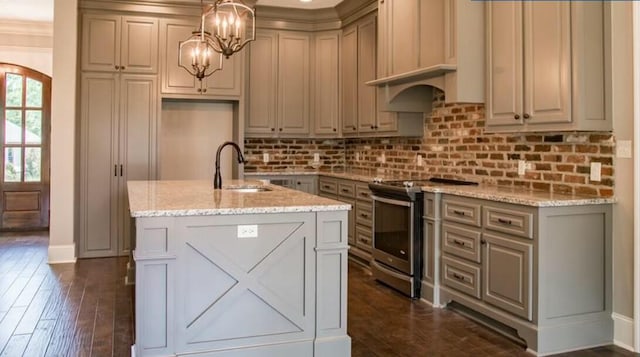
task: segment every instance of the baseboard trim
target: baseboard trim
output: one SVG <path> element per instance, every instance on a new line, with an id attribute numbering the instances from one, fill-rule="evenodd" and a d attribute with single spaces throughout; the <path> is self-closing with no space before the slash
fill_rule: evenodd
<path id="1" fill-rule="evenodd" d="M 634 341 L 633 337 L 634 331 L 634 320 L 626 316 L 615 313 L 612 313 L 612 318 L 614 322 L 614 344 L 618 346 L 628 350 L 634 352 L 634 347 L 633 349 Z"/>
<path id="2" fill-rule="evenodd" d="M 70 245 L 50 245 L 48 251 L 48 264 L 76 263 L 75 248 L 75 243 Z"/>

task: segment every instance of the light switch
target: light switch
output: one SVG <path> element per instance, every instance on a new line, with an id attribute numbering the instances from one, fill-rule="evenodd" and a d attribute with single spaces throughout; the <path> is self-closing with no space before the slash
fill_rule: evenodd
<path id="1" fill-rule="evenodd" d="M 418 154 L 416 160 L 416 165 L 419 166 L 423 166 L 423 158 L 422 156 Z"/>
<path id="2" fill-rule="evenodd" d="M 318 153 L 314 153 L 314 159 L 313 161 L 317 163 L 318 162 L 320 161 L 320 154 Z"/>
<path id="3" fill-rule="evenodd" d="M 269 153 L 263 153 L 263 163 L 265 163 L 265 164 L 269 162 Z"/>
<path id="4" fill-rule="evenodd" d="M 593 181 L 601 181 L 601 163 L 599 162 L 591 162 L 590 171 L 590 180 Z"/>

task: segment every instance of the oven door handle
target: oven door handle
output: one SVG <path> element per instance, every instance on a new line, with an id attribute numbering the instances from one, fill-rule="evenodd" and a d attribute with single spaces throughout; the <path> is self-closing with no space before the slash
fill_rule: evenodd
<path id="1" fill-rule="evenodd" d="M 396 200 L 392 199 L 384 198 L 378 196 L 372 195 L 371 198 L 375 201 L 377 201 L 394 205 L 402 206 L 407 207 L 411 207 L 411 202 L 405 201 Z"/>

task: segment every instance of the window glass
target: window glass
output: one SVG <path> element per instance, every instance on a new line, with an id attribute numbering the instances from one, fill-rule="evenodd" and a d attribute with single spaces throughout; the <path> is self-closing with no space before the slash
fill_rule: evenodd
<path id="1" fill-rule="evenodd" d="M 26 130 L 25 137 L 25 142 L 28 144 L 42 144 L 42 110 L 26 110 L 25 126 Z"/>
<path id="2" fill-rule="evenodd" d="M 26 82 L 26 106 L 33 108 L 41 108 L 42 106 L 43 90 L 43 86 L 42 82 L 27 77 Z"/>
<path id="3" fill-rule="evenodd" d="M 23 76 L 17 74 L 7 73 L 6 76 L 6 107 L 22 107 L 22 102 Z"/>
<path id="4" fill-rule="evenodd" d="M 21 182 L 22 163 L 21 152 L 21 147 L 5 147 L 5 151 L 4 182 Z"/>
<path id="5" fill-rule="evenodd" d="M 37 147 L 25 147 L 25 182 L 37 182 L 41 180 L 41 148 Z"/>
<path id="6" fill-rule="evenodd" d="M 22 110 L 5 110 L 5 144 L 22 144 Z"/>

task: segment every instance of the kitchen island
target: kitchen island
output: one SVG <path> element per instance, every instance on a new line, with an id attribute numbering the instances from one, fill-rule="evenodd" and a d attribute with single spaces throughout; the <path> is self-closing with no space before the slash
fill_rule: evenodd
<path id="1" fill-rule="evenodd" d="M 351 341 L 346 332 L 347 260 L 347 211 L 352 207 L 341 202 L 254 181 L 231 181 L 222 189 L 214 190 L 211 181 L 129 181 L 128 186 L 130 212 L 135 221 L 135 247 L 133 254 L 135 265 L 135 344 L 132 348 L 132 355 L 140 356 L 350 356 Z"/>

